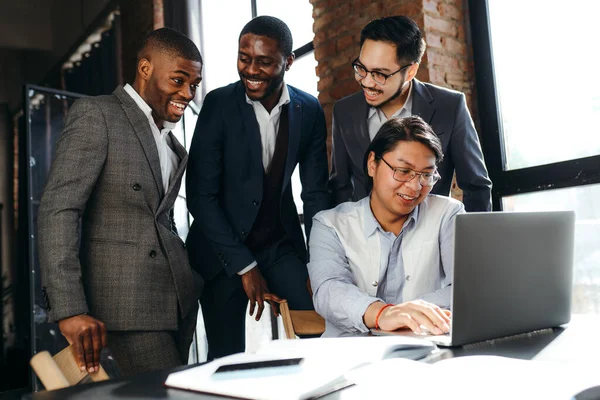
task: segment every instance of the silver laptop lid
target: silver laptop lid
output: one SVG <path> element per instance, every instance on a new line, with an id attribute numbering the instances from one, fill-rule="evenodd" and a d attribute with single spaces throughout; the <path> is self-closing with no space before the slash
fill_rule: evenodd
<path id="1" fill-rule="evenodd" d="M 563 212 L 489 212 L 461 214 L 457 216 L 455 236 L 455 263 L 452 306 L 453 313 L 452 330 L 452 345 L 459 345 L 557 326 L 569 322 L 571 314 L 574 234 L 575 213 L 571 211 Z"/>

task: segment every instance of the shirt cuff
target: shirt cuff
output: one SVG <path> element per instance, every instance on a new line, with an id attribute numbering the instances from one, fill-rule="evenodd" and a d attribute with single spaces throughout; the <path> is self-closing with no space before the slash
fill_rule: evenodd
<path id="1" fill-rule="evenodd" d="M 364 315 L 370 305 L 377 302 L 381 302 L 385 304 L 385 303 L 382 299 L 366 296 L 358 298 L 353 308 L 356 312 L 351 317 L 354 327 L 363 333 L 369 332 L 371 330 L 364 324 Z"/>
<path id="2" fill-rule="evenodd" d="M 257 262 L 255 261 L 254 261 L 242 270 L 236 273 L 241 276 L 242 275 L 248 272 L 253 269 L 253 268 L 257 266 Z"/>

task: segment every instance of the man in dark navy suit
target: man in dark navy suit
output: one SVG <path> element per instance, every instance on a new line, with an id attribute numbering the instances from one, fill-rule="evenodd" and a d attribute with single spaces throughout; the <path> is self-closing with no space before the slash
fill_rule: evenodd
<path id="1" fill-rule="evenodd" d="M 187 241 L 191 265 L 207 280 L 201 300 L 209 347 L 209 360 L 245 350 L 245 310 L 250 299 L 250 313 L 259 321 L 264 308 L 263 298 L 266 293 L 286 298 L 293 309 L 314 309 L 307 286 L 306 245 L 292 195 L 291 176 L 297 164 L 300 169 L 306 235 L 310 233 L 312 218 L 316 213 L 330 206 L 327 192 L 328 170 L 326 147 L 326 129 L 323 111 L 316 98 L 284 83 L 284 75 L 294 61 L 291 32 L 285 23 L 275 17 L 261 16 L 250 21 L 240 33 L 237 65 L 240 81 L 210 92 L 205 98 L 191 145 L 187 179 L 187 203 L 194 220 Z"/>

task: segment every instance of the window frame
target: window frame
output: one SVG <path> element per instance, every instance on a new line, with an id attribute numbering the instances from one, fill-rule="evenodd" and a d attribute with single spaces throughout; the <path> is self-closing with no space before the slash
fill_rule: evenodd
<path id="1" fill-rule="evenodd" d="M 492 194 L 493 210 L 502 211 L 502 198 L 514 195 L 528 193 L 600 183 L 600 155 L 569 160 L 519 169 L 505 170 L 506 161 L 502 122 L 500 114 L 498 95 L 495 81 L 493 52 L 491 39 L 488 0 L 469 0 L 469 13 L 477 93 L 480 119 L 480 139 L 489 175 L 493 183 Z"/>
<path id="2" fill-rule="evenodd" d="M 312 51 L 314 51 L 314 45 L 313 41 L 310 41 L 297 48 L 297 49 L 293 51 L 295 55 L 295 59 L 301 58 L 302 57 L 306 55 Z M 257 0 L 250 0 L 251 6 L 251 10 L 252 18 L 254 18 L 258 16 Z"/>

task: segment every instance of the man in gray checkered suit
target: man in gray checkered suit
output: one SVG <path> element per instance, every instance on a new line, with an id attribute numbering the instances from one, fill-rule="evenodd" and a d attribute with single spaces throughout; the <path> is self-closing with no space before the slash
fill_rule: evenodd
<path id="1" fill-rule="evenodd" d="M 187 152 L 171 132 L 192 99 L 201 80 L 202 60 L 200 53 L 191 40 L 174 30 L 163 28 L 150 33 L 145 39 L 139 53 L 134 84 L 118 88 L 110 95 L 77 100 L 69 111 L 41 202 L 38 222 L 40 266 L 49 319 L 58 322 L 61 332 L 73 346 L 80 368 L 93 372 L 98 370 L 100 350 L 108 344 L 124 376 L 148 370 L 173 367 L 186 362 L 196 320 L 202 280 L 189 266 L 184 243 L 177 234 L 171 215 L 188 159 Z"/>

